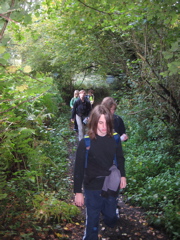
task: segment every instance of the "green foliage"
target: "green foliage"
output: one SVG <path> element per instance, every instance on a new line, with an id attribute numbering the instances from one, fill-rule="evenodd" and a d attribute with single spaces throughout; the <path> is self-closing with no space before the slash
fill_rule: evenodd
<path id="1" fill-rule="evenodd" d="M 55 128 L 52 127 L 53 122 L 59 117 L 59 106 L 62 102 L 61 96 L 57 94 L 57 90 L 52 86 L 52 79 L 42 74 L 37 74 L 33 77 L 14 68 L 10 67 L 6 73 L 1 80 L 1 113 L 0 122 L 1 126 L 0 139 L 1 149 L 0 147 L 1 161 L 1 174 L 0 197 L 2 201 L 2 205 L 6 207 L 10 202 L 14 203 L 12 207 L 6 209 L 5 214 L 3 214 L 4 208 L 1 209 L 2 218 L 4 222 L 11 222 L 17 211 L 21 211 L 32 208 L 32 197 L 35 193 L 40 191 L 57 190 L 61 199 L 65 199 L 69 193 L 68 192 L 71 183 L 66 175 L 67 171 L 67 153 L 66 140 L 71 134 L 67 120 L 67 116 L 61 118 Z M 55 179 L 59 179 L 58 183 Z"/>
<path id="2" fill-rule="evenodd" d="M 168 75 L 170 76 L 178 74 L 180 74 L 180 59 L 179 61 L 180 57 L 180 39 L 177 39 L 177 41 L 171 44 L 171 48 L 167 51 L 163 52 L 164 57 L 168 60 L 168 70 L 164 72 L 163 72 L 160 74 L 164 77 L 167 77 Z"/>
<path id="3" fill-rule="evenodd" d="M 79 208 L 74 205 L 66 203 L 66 202 L 58 200 L 55 195 L 55 193 L 50 193 L 46 192 L 46 193 L 43 192 L 37 195 L 34 195 L 33 203 L 35 210 L 35 217 L 40 220 L 44 220 L 45 222 L 53 220 L 57 220 L 59 222 L 67 221 L 71 221 L 71 219 L 80 213 L 80 212 Z"/>
<path id="4" fill-rule="evenodd" d="M 57 121 L 51 122 L 51 126 L 47 127 L 43 125 L 34 126 L 34 131 L 33 133 L 28 129 L 23 129 L 21 134 L 14 134 L 15 139 L 14 142 L 19 147 L 14 150 L 19 157 L 19 161 L 15 161 L 11 163 L 7 161 L 10 165 L 3 167 L 4 173 L 2 177 L 4 184 L 1 184 L 1 203 L 3 207 L 1 212 L 3 223 L 11 225 L 18 212 L 18 214 L 25 211 L 29 212 L 28 217 L 34 219 L 33 213 L 36 212 L 37 219 L 32 221 L 42 220 L 49 221 L 53 220 L 60 221 L 72 221 L 72 218 L 78 214 L 78 208 L 68 203 L 72 190 L 72 183 L 71 178 L 67 175 L 69 162 L 68 160 L 67 143 L 71 137 L 71 142 L 75 142 L 69 129 L 69 123 L 67 120 L 67 114 L 61 114 L 61 118 L 56 118 Z M 32 134 L 31 140 L 34 144 L 29 144 L 29 140 L 25 143 L 25 135 L 28 140 Z M 16 230 L 17 226 L 13 225 L 12 229 Z"/>
<path id="5" fill-rule="evenodd" d="M 55 78 L 58 88 L 62 93 L 66 103 L 69 101 L 68 95 L 73 92 L 74 76 L 82 73 L 85 76 L 98 73 L 103 76 L 110 74 L 116 76 L 117 80 L 114 87 L 115 91 L 120 90 L 122 96 L 127 93 L 132 96 L 136 93 L 140 94 L 145 101 L 152 101 L 152 108 L 156 108 L 160 118 L 164 117 L 169 118 L 173 125 L 179 126 L 180 122 L 179 115 L 179 95 L 178 91 L 179 87 L 179 50 L 178 3 L 175 1 L 153 1 L 154 3 L 147 1 L 136 1 L 135 3 L 128 0 L 120 3 L 117 0 L 95 1 L 92 7 L 92 0 L 85 3 L 77 0 L 74 4 L 70 1 L 61 2 L 57 0 L 50 2 L 44 1 L 41 8 L 41 13 L 47 14 L 48 18 L 44 18 L 43 14 L 33 21 L 31 31 L 27 28 L 23 28 L 23 33 L 28 35 L 28 37 L 21 47 L 18 48 L 18 54 L 22 55 L 23 64 L 27 64 L 31 66 L 34 71 L 51 72 Z M 68 89 L 70 91 L 65 94 Z"/>
<path id="6" fill-rule="evenodd" d="M 67 175 L 68 163 L 67 158 L 68 154 L 66 143 L 72 135 L 67 121 L 68 115 L 64 116 L 61 112 L 69 110 L 67 105 L 74 90 L 74 77 L 81 73 L 85 76 L 93 74 L 99 74 L 103 76 L 110 74 L 116 76 L 117 81 L 112 85 L 114 96 L 119 103 L 118 110 L 126 123 L 129 140 L 123 144 L 126 157 L 128 184 L 127 190 L 128 198 L 148 209 L 148 216 L 151 223 L 164 226 L 174 239 L 178 238 L 179 212 L 178 201 L 179 201 L 178 164 L 180 154 L 179 149 L 180 145 L 179 132 L 180 121 L 179 82 L 179 8 L 177 0 L 156 1 L 139 0 L 135 2 L 128 0 L 121 2 L 117 0 L 93 1 L 58 1 L 11 1 L 2 0 L 0 11 L 1 40 L 0 47 L 0 96 L 1 100 L 0 131 L 0 152 L 2 159 L 0 166 L 1 173 L 0 197 L 4 206 L 12 206 L 2 211 L 3 221 L 10 225 L 11 219 L 20 211 L 32 208 L 32 199 L 36 199 L 38 212 L 41 203 L 33 196 L 39 196 L 43 192 L 60 207 L 59 199 L 63 200 L 67 199 L 71 188 L 71 180 Z M 109 89 L 104 88 L 95 90 L 95 99 L 102 100 L 103 94 L 109 95 Z M 47 205 L 49 210 L 42 215 L 38 215 L 39 218 L 57 217 L 53 208 L 49 209 L 49 201 Z M 84 88 L 93 86 L 88 83 Z"/>
<path id="7" fill-rule="evenodd" d="M 9 22 L 12 27 L 16 33 L 16 37 L 18 41 L 22 41 L 25 37 L 22 35 L 20 30 L 22 26 L 26 26 L 32 22 L 32 12 L 34 9 L 38 9 L 39 4 L 40 0 L 38 0 L 35 2 L 30 2 L 22 0 L 13 0 L 15 1 L 9 0 L 1 0 L 0 13 L 1 13 L 0 20 L 0 30 L 1 28 L 0 36 L 0 67 L 3 72 L 4 70 L 3 66 L 9 65 L 10 55 L 9 51 L 8 46 L 10 40 L 10 36 L 8 34 L 4 34 Z"/>
<path id="8" fill-rule="evenodd" d="M 172 169 L 168 169 L 165 173 L 159 175 L 154 178 L 148 177 L 145 184 L 143 188 L 139 190 L 137 195 L 133 199 L 133 201 L 136 201 L 141 204 L 143 208 L 149 209 L 147 215 L 149 211 L 150 216 L 149 218 L 149 222 L 154 225 L 160 227 L 158 225 L 165 226 L 167 232 L 175 236 L 174 239 L 178 238 L 180 235 L 179 228 L 180 220 L 179 213 L 180 209 L 179 204 L 180 198 L 179 200 L 180 188 L 180 165 L 178 162 L 175 166 L 176 170 Z"/>
<path id="9" fill-rule="evenodd" d="M 0 90 L 1 105 L 0 126 L 0 149 L 1 161 L 0 168 L 1 172 L 0 181 L 1 179 L 0 191 L 1 209 L 0 209 L 2 229 L 1 236 L 7 227 L 12 230 L 12 234 L 17 231 L 21 224 L 17 217 L 24 214 L 24 218 L 31 219 L 33 210 L 33 200 L 42 192 L 53 201 L 47 203 L 46 207 L 54 201 L 58 205 L 58 209 L 62 211 L 58 217 L 52 208 L 43 216 L 52 218 L 57 216 L 58 222 L 62 217 L 68 221 L 78 213 L 77 208 L 66 203 L 62 200 L 67 200 L 70 193 L 71 195 L 71 179 L 67 175 L 68 165 L 67 156 L 68 158 L 67 143 L 72 133 L 69 129 L 69 123 L 66 119 L 70 116 L 60 114 L 62 119 L 58 119 L 60 113 L 59 110 L 67 110 L 62 97 L 63 93 L 59 93 L 57 89 L 57 85 L 52 84 L 54 80 L 47 71 L 38 72 L 29 65 L 25 64 L 21 65 L 18 49 L 13 49 L 12 33 L 14 30 L 14 38 L 18 40 L 18 45 L 24 41 L 26 37 L 21 30 L 23 25 L 27 27 L 27 34 L 29 30 L 27 26 L 31 21 L 31 14 L 34 9 L 40 9 L 37 5 L 39 1 L 34 2 L 20 1 L 3 1 L 0 11 L 7 16 L 11 30 L 6 36 L 3 31 L 7 28 L 7 19 L 2 18 L 0 24 L 2 24 L 0 50 L 1 57 L 0 62 L 1 73 Z M 34 39 L 38 39 L 39 35 L 34 32 Z M 32 234 L 25 234 L 29 240 Z M 37 198 L 34 203 L 38 204 Z M 13 223 L 16 218 L 16 224 Z M 17 25 L 16 21 L 20 22 Z M 56 192 L 55 196 L 52 194 Z"/>
<path id="10" fill-rule="evenodd" d="M 6 162 L 1 162 L 0 165 L 0 200 L 1 200 L 7 197 L 7 193 L 2 190 L 5 188 L 6 188 L 6 176 L 5 171 L 7 168 Z"/>
<path id="11" fill-rule="evenodd" d="M 133 204 L 141 206 L 146 210 L 147 216 L 149 223 L 158 227 L 164 227 L 173 240 L 177 239 L 180 235 L 179 228 L 180 221 L 179 214 L 180 178 L 179 174 L 180 170 L 179 158 L 180 158 L 179 146 L 180 142 L 179 136 L 172 125 L 171 126 L 165 122 L 159 120 L 154 109 L 150 108 L 147 103 L 139 101 L 139 103 L 133 101 L 133 99 L 129 100 L 127 95 L 125 99 L 120 99 L 118 94 L 116 94 L 117 99 L 119 100 L 118 113 L 122 116 L 127 128 L 127 133 L 129 136 L 129 140 L 122 144 L 125 153 L 126 163 L 126 169 L 128 185 L 127 186 L 126 193 L 127 201 L 129 201 Z M 136 100 L 140 99 L 135 95 Z"/>
<path id="12" fill-rule="evenodd" d="M 179 228 L 180 221 L 179 214 L 180 209 L 179 206 L 179 181 L 178 183 L 179 175 L 176 171 L 172 170 L 170 175 L 169 171 L 168 171 L 162 175 L 157 176 L 156 178 L 147 182 L 143 188 L 141 188 L 133 198 L 133 202 L 136 201 L 142 206 L 146 208 L 149 220 L 149 223 L 154 225 L 157 227 L 161 226 L 165 228 L 168 233 L 172 236 L 174 236 L 173 239 L 177 239 L 180 235 Z"/>

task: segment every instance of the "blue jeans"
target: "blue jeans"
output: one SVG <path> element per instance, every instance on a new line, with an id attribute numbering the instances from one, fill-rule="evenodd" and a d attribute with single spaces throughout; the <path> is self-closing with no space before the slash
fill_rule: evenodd
<path id="1" fill-rule="evenodd" d="M 101 190 L 85 190 L 85 194 L 86 214 L 86 228 L 83 240 L 98 240 L 98 235 L 99 221 L 100 213 L 102 213 L 104 223 L 109 227 L 113 227 L 116 225 L 117 219 L 116 211 L 117 205 L 117 198 L 111 196 L 107 198 L 102 197 L 101 194 Z"/>

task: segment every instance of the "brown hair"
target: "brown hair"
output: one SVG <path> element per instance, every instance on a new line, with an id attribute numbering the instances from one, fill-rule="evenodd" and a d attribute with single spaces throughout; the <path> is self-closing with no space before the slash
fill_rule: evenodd
<path id="1" fill-rule="evenodd" d="M 102 116 L 100 115 L 104 115 L 106 120 L 107 128 L 107 135 L 112 136 L 113 134 L 113 129 L 112 116 L 110 112 L 105 106 L 101 105 L 96 105 L 98 106 L 94 107 L 90 115 L 90 117 L 88 123 L 88 134 L 91 139 L 97 138 L 96 137 L 97 131 L 97 127 L 99 119 Z"/>
<path id="2" fill-rule="evenodd" d="M 86 91 L 85 90 L 81 90 L 80 89 L 79 94 L 82 93 L 86 93 Z"/>
<path id="3" fill-rule="evenodd" d="M 91 89 L 89 89 L 88 92 L 88 94 L 93 94 L 93 90 Z"/>
<path id="4" fill-rule="evenodd" d="M 103 105 L 109 110 L 114 106 L 116 110 L 117 106 L 117 105 L 115 101 L 112 97 L 106 97 L 102 100 L 101 104 Z"/>

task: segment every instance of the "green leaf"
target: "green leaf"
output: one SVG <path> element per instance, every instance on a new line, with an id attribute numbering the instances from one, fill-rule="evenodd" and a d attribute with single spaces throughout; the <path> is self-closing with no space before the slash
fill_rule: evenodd
<path id="1" fill-rule="evenodd" d="M 179 50 L 180 47 L 178 42 L 176 42 L 172 43 L 171 51 L 172 50 L 174 52 L 178 50 Z"/>
<path id="2" fill-rule="evenodd" d="M 0 62 L 2 65 L 6 65 L 7 63 L 7 62 L 4 58 L 0 58 Z"/>
<path id="3" fill-rule="evenodd" d="M 10 6 L 7 2 L 7 1 L 3 3 L 2 3 L 0 7 L 0 13 L 2 13 L 2 14 L 6 12 L 7 12 L 7 11 L 10 7 Z"/>
<path id="4" fill-rule="evenodd" d="M 2 194 L 0 192 L 0 200 L 5 199 L 8 195 L 6 193 Z"/>
<path id="5" fill-rule="evenodd" d="M 4 26 L 5 20 L 6 19 L 0 18 L 0 28 L 2 28 Z"/>
<path id="6" fill-rule="evenodd" d="M 27 24 L 31 23 L 32 21 L 31 15 L 25 15 L 24 19 L 24 23 Z"/>
<path id="7" fill-rule="evenodd" d="M 2 40 L 2 45 L 6 46 L 8 42 L 10 39 L 9 37 L 4 37 Z"/>
<path id="8" fill-rule="evenodd" d="M 4 59 L 6 60 L 10 59 L 11 55 L 10 53 L 5 53 L 3 56 Z"/>
<path id="9" fill-rule="evenodd" d="M 1 45 L 0 46 L 0 54 L 4 53 L 6 51 L 6 47 L 5 47 Z"/>
<path id="10" fill-rule="evenodd" d="M 174 74 L 178 74 L 176 73 L 180 72 L 180 62 L 179 61 L 176 61 L 169 63 L 168 66 L 170 72 L 170 76 L 172 76 Z"/>
<path id="11" fill-rule="evenodd" d="M 173 57 L 173 53 L 171 52 L 164 52 L 164 57 L 165 59 L 169 59 Z"/>

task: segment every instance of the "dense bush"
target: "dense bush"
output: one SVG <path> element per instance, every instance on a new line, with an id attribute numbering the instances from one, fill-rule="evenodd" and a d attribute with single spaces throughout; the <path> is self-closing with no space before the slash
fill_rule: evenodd
<path id="1" fill-rule="evenodd" d="M 27 216 L 35 221 L 41 219 L 48 221 L 53 218 L 59 221 L 63 218 L 69 221 L 78 213 L 78 208 L 70 204 L 71 194 L 71 179 L 67 174 L 69 169 L 68 154 L 68 145 L 70 136 L 71 142 L 75 141 L 69 127 L 69 115 L 61 113 L 61 117 L 59 117 L 58 104 L 59 97 L 55 94 L 49 92 L 36 101 L 30 103 L 28 102 L 13 111 L 13 118 L 14 124 L 7 126 L 7 122 L 4 122 L 4 130 L 1 134 L 1 170 L 2 170 L 0 191 L 1 205 L 0 213 L 1 215 L 2 235 L 8 228 L 14 232 L 18 231 L 17 226 L 12 224 L 18 216 L 28 211 Z M 55 214 L 54 208 L 49 208 L 48 212 L 44 211 L 39 215 L 37 213 L 35 219 L 33 214 L 38 212 L 42 206 L 42 202 L 37 201 L 37 196 L 41 196 L 44 192 L 47 205 L 51 203 L 50 199 L 59 204 L 59 209 L 64 208 Z M 20 226 L 21 222 L 25 218 L 18 220 Z"/>
<path id="2" fill-rule="evenodd" d="M 153 114 L 153 109 L 149 109 L 142 112 L 139 111 L 138 107 L 145 109 L 144 103 L 137 105 L 135 109 L 125 98 L 120 104 L 117 111 L 123 118 L 126 124 L 129 140 L 123 144 L 126 160 L 126 168 L 128 185 L 126 191 L 126 199 L 132 204 L 139 205 L 145 209 L 149 223 L 158 227 L 164 227 L 172 239 L 177 239 L 180 235 L 179 229 L 180 221 L 180 214 L 179 216 L 180 208 L 179 204 L 180 190 L 180 182 L 179 145 L 178 135 L 176 138 L 173 137 L 174 127 L 170 126 L 157 118 L 159 117 L 155 113 Z"/>

